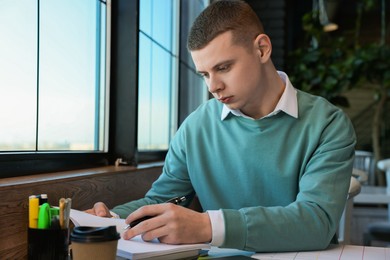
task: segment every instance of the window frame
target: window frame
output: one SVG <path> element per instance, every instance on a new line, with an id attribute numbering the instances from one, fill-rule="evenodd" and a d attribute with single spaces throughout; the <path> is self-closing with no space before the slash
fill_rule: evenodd
<path id="1" fill-rule="evenodd" d="M 0 178 L 21 176 L 34 174 L 91 168 L 109 165 L 113 165 L 120 158 L 123 164 L 137 166 L 139 163 L 164 160 L 167 150 L 161 150 L 142 152 L 137 151 L 138 93 L 138 63 L 139 37 L 139 0 L 118 0 L 114 1 L 107 1 L 107 5 L 111 5 L 111 13 L 107 18 L 107 22 L 111 21 L 111 26 L 107 28 L 107 33 L 110 33 L 110 38 L 107 42 L 107 49 L 109 50 L 107 70 L 110 72 L 105 79 L 111 84 L 106 95 L 110 105 L 105 109 L 109 110 L 108 138 L 106 142 L 108 149 L 102 152 L 94 151 L 83 152 L 75 151 L 60 151 L 0 153 Z M 177 128 L 188 113 L 187 108 L 182 110 L 180 104 L 183 100 L 183 89 L 182 83 L 185 76 L 178 67 L 179 81 L 178 93 L 179 97 L 178 111 L 176 116 Z M 179 63 L 192 67 L 180 58 L 186 46 L 181 36 L 179 42 Z M 183 17 L 183 1 L 180 0 L 179 36 L 183 35 L 183 30 L 189 30 L 180 24 Z"/>
<path id="2" fill-rule="evenodd" d="M 107 147 L 102 151 L 65 151 L 61 150 L 55 151 L 46 150 L 38 151 L 8 151 L 0 152 L 0 178 L 14 177 L 33 174 L 80 169 L 104 166 L 110 164 L 109 159 L 109 153 L 108 133 L 109 124 L 106 124 L 105 129 L 105 140 L 102 147 Z M 106 84 L 110 84 L 110 72 L 111 68 L 110 63 L 111 55 L 110 42 L 112 27 L 112 4 L 111 0 L 105 1 L 99 1 L 107 5 L 106 28 L 106 60 L 105 67 L 106 77 L 105 75 Z M 106 87 L 106 92 L 107 94 L 105 102 L 109 100 L 110 89 Z M 105 110 L 106 112 L 106 120 L 109 120 L 108 105 Z"/>

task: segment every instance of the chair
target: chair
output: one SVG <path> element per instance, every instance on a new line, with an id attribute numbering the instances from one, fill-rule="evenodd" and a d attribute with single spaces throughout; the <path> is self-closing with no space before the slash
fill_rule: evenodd
<path id="1" fill-rule="evenodd" d="M 340 220 L 338 232 L 338 242 L 344 244 L 350 244 L 350 231 L 351 225 L 350 221 L 352 216 L 353 204 L 353 198 L 359 193 L 361 189 L 361 185 L 359 181 L 354 177 L 351 177 L 347 200 L 342 216 Z"/>
<path id="2" fill-rule="evenodd" d="M 372 152 L 364 151 L 357 150 L 355 153 L 355 158 L 353 166 L 352 175 L 348 195 L 347 201 L 342 216 L 340 220 L 338 234 L 338 242 L 342 244 L 350 244 L 350 234 L 352 214 L 354 201 L 354 197 L 360 193 L 361 189 L 361 185 L 365 185 L 369 183 L 375 183 L 373 161 L 374 157 Z M 371 178 L 371 180 L 368 179 Z"/>
<path id="3" fill-rule="evenodd" d="M 382 160 L 378 161 L 377 166 L 380 170 L 384 171 L 386 175 L 386 181 L 389 182 L 390 180 L 390 159 L 384 159 L 386 160 Z M 390 186 L 388 182 L 387 184 L 387 188 L 390 189 Z"/>
<path id="4" fill-rule="evenodd" d="M 375 184 L 375 167 L 374 156 L 372 152 L 364 151 L 360 150 L 356 150 L 355 153 L 355 157 L 353 165 L 353 168 L 359 170 L 363 171 L 367 173 L 368 177 L 367 181 L 361 184 L 367 185 L 371 185 L 374 186 Z"/>
<path id="5" fill-rule="evenodd" d="M 387 222 L 378 222 L 370 223 L 367 228 L 367 230 L 363 235 L 363 244 L 370 247 L 373 241 L 390 242 L 390 222 L 386 221 Z M 386 159 L 384 160 L 378 161 L 377 166 L 378 168 L 386 173 L 387 188 L 387 192 L 390 193 L 389 188 L 390 190 L 390 184 L 389 186 L 390 178 L 390 159 Z"/>

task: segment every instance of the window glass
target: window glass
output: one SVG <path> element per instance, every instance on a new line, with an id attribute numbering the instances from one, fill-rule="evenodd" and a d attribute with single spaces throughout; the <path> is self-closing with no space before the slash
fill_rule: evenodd
<path id="1" fill-rule="evenodd" d="M 167 50 L 171 51 L 177 51 L 173 49 L 173 42 L 176 33 L 175 29 L 176 25 L 173 23 L 177 14 L 177 10 L 176 5 L 180 2 L 177 0 L 141 0 L 140 3 L 140 31 L 144 34 L 151 38 L 160 45 Z"/>
<path id="2" fill-rule="evenodd" d="M 194 110 L 203 102 L 208 99 L 208 89 L 202 77 L 201 78 L 197 72 L 196 74 L 196 69 L 190 54 L 187 49 L 187 42 L 188 34 L 193 22 L 200 12 L 208 5 L 209 1 L 207 0 L 198 0 L 194 1 L 182 1 L 182 5 L 181 9 L 183 13 L 180 24 L 181 24 L 181 34 L 182 40 L 180 46 L 180 92 L 180 101 L 185 100 L 185 102 L 180 102 L 179 124 Z"/>
<path id="3" fill-rule="evenodd" d="M 0 1 L 0 32 L 2 36 L 0 43 L 0 70 L 6 72 L 4 77 L 0 77 L 0 120 L 8 123 L 0 128 L 0 151 L 13 151 L 30 150 L 39 151 L 58 150 L 101 151 L 105 150 L 103 137 L 107 122 L 105 118 L 106 38 L 106 6 L 103 2 L 95 0 L 84 1 L 74 0 L 57 0 L 43 1 L 21 0 Z"/>
<path id="4" fill-rule="evenodd" d="M 100 68 L 96 65 L 100 62 L 97 55 L 100 42 L 97 32 L 97 21 L 98 13 L 96 1 L 62 0 L 52 0 L 48 1 L 41 1 L 39 63 L 39 107 L 38 130 L 38 150 L 96 150 L 95 142 L 98 118 L 95 118 L 95 111 L 98 107 L 96 103 L 99 92 L 99 80 Z"/>
<path id="5" fill-rule="evenodd" d="M 0 120 L 1 124 L 0 131 L 0 151 L 35 150 L 37 102 L 37 36 L 37 5 L 36 1 L 26 0 L 4 0 L 0 2 L 0 33 L 1 37 L 0 44 Z"/>
<path id="6" fill-rule="evenodd" d="M 138 140 L 138 150 L 162 150 L 167 149 L 170 140 L 172 128 L 175 128 L 177 108 L 177 68 L 178 64 L 177 49 L 177 37 L 178 33 L 176 16 L 178 15 L 177 1 L 167 0 L 148 0 L 144 1 L 140 1 L 140 21 L 139 44 L 139 73 Z"/>

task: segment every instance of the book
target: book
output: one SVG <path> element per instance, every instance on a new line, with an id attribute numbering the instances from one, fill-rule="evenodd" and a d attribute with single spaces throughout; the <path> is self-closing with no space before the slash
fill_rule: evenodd
<path id="1" fill-rule="evenodd" d="M 78 210 L 72 209 L 70 213 L 70 218 L 75 226 L 88 226 L 92 227 L 113 226 L 113 225 L 117 227 L 117 232 L 121 233 L 121 237 L 118 241 L 117 256 L 127 259 L 181 259 L 196 259 L 200 251 L 210 249 L 210 244 L 188 244 L 174 245 L 161 243 L 156 239 L 149 242 L 142 240 L 141 236 L 137 236 L 129 240 L 124 240 L 122 237 L 126 225 L 124 219 L 106 218 L 95 216 Z"/>

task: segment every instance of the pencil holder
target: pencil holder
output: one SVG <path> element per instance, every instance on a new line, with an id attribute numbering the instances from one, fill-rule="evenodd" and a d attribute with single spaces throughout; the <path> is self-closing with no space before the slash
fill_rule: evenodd
<path id="1" fill-rule="evenodd" d="M 28 228 L 28 260 L 50 260 L 54 259 L 65 260 L 71 259 L 69 257 L 69 229 L 42 229 Z"/>

